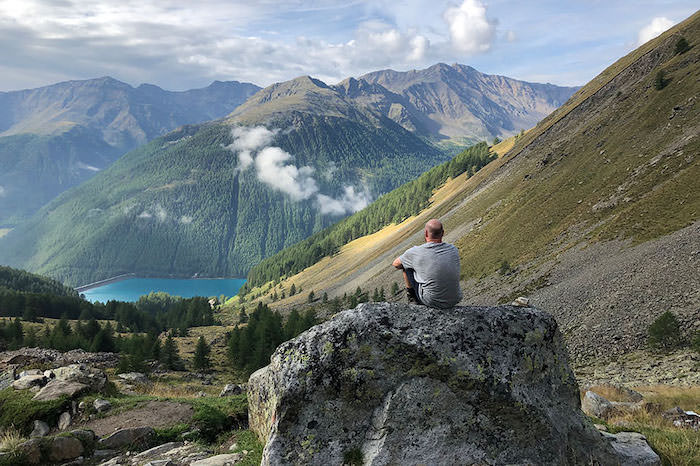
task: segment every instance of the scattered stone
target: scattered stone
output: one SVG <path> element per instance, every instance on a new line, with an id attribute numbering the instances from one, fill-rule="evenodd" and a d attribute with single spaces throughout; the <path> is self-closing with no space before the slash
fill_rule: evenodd
<path id="1" fill-rule="evenodd" d="M 43 375 L 48 379 L 55 378 L 55 375 L 53 371 L 51 370 L 47 370 L 43 372 Z"/>
<path id="2" fill-rule="evenodd" d="M 71 365 L 60 367 L 52 370 L 56 380 L 81 383 L 90 387 L 94 391 L 101 391 L 104 387 L 107 381 L 107 378 L 103 371 L 83 364 L 71 364 Z"/>
<path id="3" fill-rule="evenodd" d="M 81 364 L 88 364 L 94 367 L 104 368 L 109 367 L 114 367 L 118 364 L 119 358 L 118 354 L 114 353 L 91 353 L 79 349 L 62 352 L 54 349 L 36 348 L 22 348 L 18 350 L 0 352 L 0 366 L 13 365 L 25 366 L 31 364 L 52 364 L 56 366 L 63 366 L 76 363 Z"/>
<path id="4" fill-rule="evenodd" d="M 70 460 L 77 458 L 83 454 L 84 448 L 80 440 L 74 437 L 68 436 L 57 436 L 52 439 L 48 455 L 50 461 L 55 462 Z"/>
<path id="5" fill-rule="evenodd" d="M 605 398 L 592 391 L 587 391 L 581 403 L 581 408 L 587 415 L 601 419 L 606 419 L 612 415 L 615 411 L 615 408 L 612 403 Z"/>
<path id="6" fill-rule="evenodd" d="M 31 370 L 26 370 L 19 373 L 19 378 L 25 377 L 31 375 L 44 375 L 42 371 L 37 369 L 29 369 Z"/>
<path id="7" fill-rule="evenodd" d="M 145 464 L 145 466 L 177 466 L 175 465 L 177 464 L 170 460 L 165 459 L 167 460 L 157 460 L 151 461 Z"/>
<path id="8" fill-rule="evenodd" d="M 81 401 L 78 405 L 78 409 L 81 411 L 84 411 L 87 407 L 88 406 L 86 402 L 85 401 Z"/>
<path id="9" fill-rule="evenodd" d="M 86 449 L 91 450 L 94 448 L 97 438 L 95 434 L 92 430 L 84 429 L 78 429 L 70 432 L 70 435 L 76 438 L 78 438 Z"/>
<path id="10" fill-rule="evenodd" d="M 30 438 L 45 437 L 50 432 L 50 428 L 46 422 L 39 420 L 35 420 L 33 424 L 33 429 L 30 434 Z"/>
<path id="11" fill-rule="evenodd" d="M 610 441 L 612 446 L 618 454 L 620 458 L 620 466 L 654 466 L 661 465 L 660 458 L 649 445 L 643 435 L 635 432 L 621 432 L 617 434 L 612 434 L 605 432 L 601 433 Z"/>
<path id="12" fill-rule="evenodd" d="M 14 373 L 11 371 L 2 371 L 4 372 L 0 372 L 0 390 L 3 390 L 11 386 L 15 379 L 14 377 Z"/>
<path id="13" fill-rule="evenodd" d="M 130 373 L 119 374 L 118 377 L 123 380 L 131 383 L 142 384 L 147 384 L 149 381 L 148 377 L 145 374 L 137 372 L 132 372 Z"/>
<path id="14" fill-rule="evenodd" d="M 154 458 L 164 454 L 178 448 L 182 447 L 185 444 L 182 442 L 170 442 L 152 448 L 135 455 L 134 460 L 139 461 L 145 459 Z"/>
<path id="15" fill-rule="evenodd" d="M 242 459 L 243 455 L 239 453 L 234 453 L 232 454 L 223 454 L 214 456 L 196 461 L 190 463 L 190 466 L 230 466 L 234 465 Z"/>
<path id="16" fill-rule="evenodd" d="M 96 399 L 93 403 L 95 410 L 99 413 L 105 412 L 111 409 L 112 406 L 110 402 L 106 400 L 102 399 Z"/>
<path id="17" fill-rule="evenodd" d="M 94 451 L 92 458 L 98 460 L 104 460 L 110 458 L 112 458 L 118 455 L 118 451 L 114 450 L 100 449 Z"/>
<path id="18" fill-rule="evenodd" d="M 554 318 L 536 308 L 488 307 L 458 307 L 442 310 L 397 303 L 363 303 L 354 309 L 342 312 L 276 348 L 269 365 L 253 373 L 248 382 L 249 424 L 265 446 L 262 465 L 283 464 L 291 458 L 301 464 L 343 464 L 344 452 L 360 450 L 365 464 L 600 464 L 616 464 L 618 455 L 581 412 L 578 385 L 567 361 L 567 351 Z"/>
<path id="19" fill-rule="evenodd" d="M 234 450 L 238 447 L 237 443 L 234 442 L 231 446 L 230 444 L 229 451 L 233 451 Z"/>
<path id="20" fill-rule="evenodd" d="M 193 395 L 197 398 L 202 398 L 207 396 L 207 395 L 204 391 L 200 391 Z"/>
<path id="21" fill-rule="evenodd" d="M 682 428 L 691 428 L 695 430 L 700 430 L 700 415 L 699 415 L 693 411 L 686 411 L 679 407 L 675 407 L 662 413 L 662 417 L 672 422 L 675 427 Z"/>
<path id="22" fill-rule="evenodd" d="M 67 463 L 62 463 L 61 466 L 79 466 L 83 464 L 84 464 L 85 460 L 83 456 L 79 456 L 79 457 L 72 461 L 66 462 Z"/>
<path id="23" fill-rule="evenodd" d="M 23 458 L 26 463 L 33 465 L 39 464 L 42 459 L 42 439 L 38 438 L 35 438 L 21 444 L 18 448 L 22 453 Z"/>
<path id="24" fill-rule="evenodd" d="M 227 384 L 222 390 L 219 396 L 222 397 L 232 396 L 239 395 L 243 393 L 243 389 L 240 385 L 236 384 Z"/>
<path id="25" fill-rule="evenodd" d="M 605 432 L 609 431 L 608 430 L 608 429 L 605 425 L 601 424 L 594 424 L 594 427 L 600 431 Z"/>
<path id="26" fill-rule="evenodd" d="M 70 426 L 71 422 L 71 416 L 69 412 L 65 412 L 60 415 L 58 422 L 58 429 L 61 430 L 65 430 Z"/>
<path id="27" fill-rule="evenodd" d="M 132 444 L 143 445 L 147 444 L 155 435 L 155 430 L 151 427 L 136 427 L 134 428 L 130 428 L 120 429 L 107 437 L 100 440 L 98 445 L 102 448 L 109 449 L 118 449 Z"/>
<path id="28" fill-rule="evenodd" d="M 53 379 L 46 384 L 32 399 L 36 401 L 49 401 L 58 399 L 65 396 L 70 398 L 89 390 L 90 386 L 74 381 L 68 381 L 57 379 Z"/>
<path id="29" fill-rule="evenodd" d="M 17 390 L 28 389 L 35 386 L 42 386 L 46 384 L 46 378 L 42 375 L 27 375 L 16 380 L 11 384 L 13 388 Z"/>
<path id="30" fill-rule="evenodd" d="M 525 297 L 518 297 L 513 301 L 511 305 L 513 306 L 520 307 L 529 307 L 529 299 Z"/>

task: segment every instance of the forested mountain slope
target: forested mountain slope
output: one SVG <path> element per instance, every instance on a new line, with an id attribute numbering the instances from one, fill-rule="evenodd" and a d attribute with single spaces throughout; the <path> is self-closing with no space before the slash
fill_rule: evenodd
<path id="1" fill-rule="evenodd" d="M 277 301 L 271 305 L 282 308 L 305 301 L 310 290 L 320 297 L 326 291 L 330 297 L 353 293 L 358 286 L 370 291 L 379 287 L 390 290 L 394 282 L 401 282 L 400 274 L 390 266 L 392 260 L 410 246 L 421 243 L 423 224 L 431 217 L 440 217 L 446 225 L 446 240 L 455 243 L 461 252 L 464 303 L 487 304 L 509 301 L 520 295 L 530 296 L 535 304 L 555 314 L 576 360 L 599 356 L 609 357 L 644 345 L 647 326 L 660 314 L 670 309 L 681 319 L 684 335 L 694 332 L 700 319 L 700 252 L 700 183 L 700 111 L 697 102 L 700 88 L 700 12 L 616 62 L 579 91 L 567 103 L 517 140 L 511 150 L 467 179 L 463 174 L 450 180 L 434 194 L 431 204 L 418 215 L 353 241 L 296 275 L 293 247 L 264 261 L 265 269 L 288 273 L 278 285 L 274 276 L 254 267 L 250 276 L 260 285 L 265 280 L 272 281 L 251 291 L 252 297 L 262 293 L 264 301 L 294 284 L 306 293 Z M 687 51 L 677 49 L 682 36 L 691 44 Z M 330 229 L 317 235 L 319 243 L 334 231 Z"/>
<path id="2" fill-rule="evenodd" d="M 335 103 L 347 113 L 314 110 L 306 103 L 298 108 L 274 96 L 263 103 L 276 108 L 274 113 L 260 110 L 262 105 L 256 105 L 225 120 L 182 128 L 131 152 L 87 182 L 59 196 L 26 222 L 0 240 L 0 261 L 56 277 L 74 286 L 127 272 L 150 276 L 242 276 L 263 258 L 302 239 L 366 204 L 367 200 L 400 185 L 448 157 L 444 153 L 387 118 L 337 100 L 325 98 L 329 108 Z M 324 97 L 306 78 L 287 83 L 290 90 L 284 97 L 308 103 Z M 246 130 L 238 124 L 243 122 L 249 125 Z"/>
<path id="3" fill-rule="evenodd" d="M 166 91 L 154 85 L 142 84 L 136 88 L 111 78 L 106 77 L 90 80 L 65 82 L 35 89 L 0 93 L 0 226 L 14 224 L 29 216 L 57 194 L 87 179 L 131 149 L 182 125 L 206 121 L 225 116 L 260 88 L 252 84 L 235 82 L 215 82 L 206 88 L 177 92 Z"/>
<path id="4" fill-rule="evenodd" d="M 7 291 L 25 293 L 48 294 L 62 296 L 73 296 L 77 297 L 77 292 L 57 281 L 49 278 L 4 266 L 0 266 L 0 293 Z"/>

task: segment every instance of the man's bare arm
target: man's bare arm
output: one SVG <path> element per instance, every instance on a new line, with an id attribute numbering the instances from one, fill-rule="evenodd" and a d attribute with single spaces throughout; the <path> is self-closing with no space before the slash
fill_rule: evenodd
<path id="1" fill-rule="evenodd" d="M 403 266 L 401 262 L 400 257 L 398 257 L 393 261 L 392 266 L 393 266 L 398 269 L 403 269 Z"/>

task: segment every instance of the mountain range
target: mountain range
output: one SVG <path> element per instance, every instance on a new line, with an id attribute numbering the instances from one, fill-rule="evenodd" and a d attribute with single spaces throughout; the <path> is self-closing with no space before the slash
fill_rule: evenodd
<path id="1" fill-rule="evenodd" d="M 261 88 L 251 84 L 235 82 L 215 82 L 206 88 L 177 92 L 167 91 L 148 83 L 135 87 L 108 77 L 88 80 L 64 82 L 36 89 L 0 93 L 0 210 L 0 225 L 13 225 L 28 217 L 61 192 L 89 178 L 112 163 L 126 152 L 182 125 L 206 121 L 225 116 Z"/>
<path id="2" fill-rule="evenodd" d="M 77 285 L 127 272 L 153 276 L 242 276 L 260 260 L 336 222 L 340 218 L 365 206 L 369 201 L 410 180 L 456 153 L 453 146 L 440 144 L 442 124 L 435 115 L 446 120 L 481 92 L 477 86 L 470 93 L 462 92 L 470 85 L 467 76 L 478 75 L 481 83 L 491 81 L 490 93 L 504 83 L 502 102 L 512 102 L 500 115 L 527 113 L 522 105 L 515 110 L 511 88 L 526 89 L 532 96 L 529 108 L 538 109 L 546 100 L 552 108 L 575 89 L 537 85 L 479 73 L 468 68 L 437 65 L 423 72 L 437 91 L 422 100 L 409 96 L 422 92 L 415 73 L 395 73 L 382 79 L 385 85 L 403 86 L 402 93 L 393 92 L 382 85 L 352 78 L 332 86 L 306 75 L 259 90 L 225 118 L 196 125 L 186 125 L 133 150 L 86 182 L 60 195 L 0 240 L 0 260 Z M 464 141 L 507 131 L 506 125 L 492 126 L 494 133 L 475 133 L 465 125 Z M 464 75 L 445 72 L 449 69 L 466 70 Z M 492 102 L 493 95 L 483 95 L 480 102 Z"/>
<path id="3" fill-rule="evenodd" d="M 474 174 L 457 172 L 447 181 L 437 178 L 428 185 L 436 188 L 424 209 L 416 211 L 408 207 L 381 224 L 363 231 L 355 226 L 367 224 L 371 212 L 395 209 L 387 202 L 430 181 L 421 177 L 380 198 L 368 208 L 261 262 L 249 273 L 246 301 L 261 300 L 280 310 L 304 304 L 310 292 L 331 298 L 353 295 L 358 287 L 364 290 L 403 288 L 401 275 L 391 266 L 392 260 L 408 248 L 423 242 L 423 225 L 436 216 L 444 221 L 447 240 L 460 250 L 463 302 L 473 304 L 509 303 L 519 296 L 529 297 L 531 303 L 555 315 L 575 362 L 611 357 L 644 347 L 650 323 L 670 309 L 680 321 L 683 337 L 690 338 L 697 327 L 700 304 L 700 183 L 700 107 L 696 104 L 700 91 L 700 12 L 617 61 L 573 95 L 571 99 L 528 131 L 492 148 L 499 157 Z M 276 300 L 293 286 L 306 292 Z M 430 172 L 450 170 L 446 163 Z M 682 38 L 692 47 L 677 47 Z"/>

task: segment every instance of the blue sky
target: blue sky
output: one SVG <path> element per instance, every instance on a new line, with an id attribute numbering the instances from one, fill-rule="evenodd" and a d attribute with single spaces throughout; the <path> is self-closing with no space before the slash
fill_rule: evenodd
<path id="1" fill-rule="evenodd" d="M 0 91 L 30 88 L 70 79 L 84 79 L 108 75 L 135 85 L 145 82 L 176 90 L 207 86 L 212 80 L 235 80 L 252 82 L 262 86 L 307 74 L 331 83 L 379 69 L 390 68 L 400 70 L 424 68 L 438 62 L 468 64 L 484 72 L 532 81 L 568 85 L 583 85 L 615 60 L 663 30 L 695 13 L 698 1 L 675 0 L 647 1 L 552 0 L 530 1 L 487 0 L 425 1 L 341 1 L 335 0 L 297 1 L 186 0 L 164 1 L 126 0 L 0 0 Z"/>

